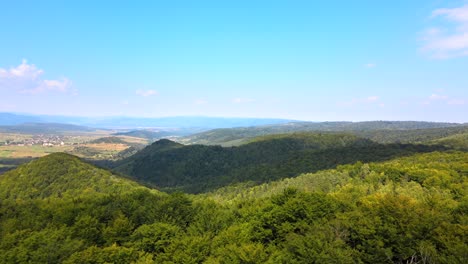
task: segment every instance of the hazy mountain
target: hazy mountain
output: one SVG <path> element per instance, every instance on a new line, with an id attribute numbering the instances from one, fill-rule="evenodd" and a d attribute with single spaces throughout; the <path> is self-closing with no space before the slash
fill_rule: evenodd
<path id="1" fill-rule="evenodd" d="M 227 128 L 245 126 L 253 126 L 271 124 L 280 124 L 290 122 L 292 120 L 279 119 L 257 118 L 240 118 L 216 117 L 180 116 L 178 117 L 145 118 L 122 117 L 110 118 L 105 118 L 91 122 L 88 124 L 97 127 L 115 128 L 136 127 L 143 127 L 176 128 Z"/>
<path id="2" fill-rule="evenodd" d="M 235 146 L 248 142 L 252 138 L 264 135 L 311 131 L 318 132 L 349 132 L 361 137 L 366 137 L 378 142 L 385 143 L 404 142 L 408 143 L 425 141 L 468 131 L 468 126 L 465 124 L 406 121 L 370 121 L 368 122 L 321 122 L 317 123 L 311 122 L 294 122 L 282 124 L 251 127 L 244 127 L 220 129 L 211 130 L 188 136 L 180 139 L 181 142 L 188 144 L 201 144 L 212 145 Z"/>
<path id="3" fill-rule="evenodd" d="M 126 132 L 122 132 L 114 133 L 114 135 L 119 135 L 135 137 L 146 139 L 151 142 L 161 138 L 177 136 L 183 136 L 193 133 L 189 130 L 183 129 L 185 130 L 166 130 L 162 131 L 140 130 L 134 130 Z"/>
<path id="4" fill-rule="evenodd" d="M 53 134 L 71 132 L 89 132 L 96 131 L 96 129 L 88 127 L 75 125 L 71 124 L 55 123 L 25 123 L 21 124 L 6 126 L 0 126 L 0 132 L 14 133 L 35 134 Z"/>
<path id="5" fill-rule="evenodd" d="M 25 123 L 41 122 L 42 121 L 40 117 L 36 116 L 24 115 L 9 113 L 0 113 L 0 126 L 15 125 Z"/>
<path id="6" fill-rule="evenodd" d="M 64 116 L 42 115 L 35 115 L 0 113 L 0 125 L 14 125 L 24 123 L 62 123 L 101 128 L 125 129 L 140 128 L 190 128 L 191 131 L 186 131 L 186 134 L 203 131 L 203 130 L 217 128 L 225 128 L 245 126 L 253 126 L 271 124 L 278 124 L 290 122 L 293 120 L 266 118 L 241 118 L 219 117 L 182 116 L 170 117 L 147 118 L 133 117 L 84 117 Z"/>

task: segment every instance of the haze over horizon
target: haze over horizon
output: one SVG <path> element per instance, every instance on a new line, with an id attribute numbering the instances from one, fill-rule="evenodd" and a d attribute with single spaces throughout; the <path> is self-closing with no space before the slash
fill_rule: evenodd
<path id="1" fill-rule="evenodd" d="M 78 2 L 46 1 L 20 1 L 3 3 L 0 17 L 2 41 L 0 45 L 0 112 L 89 117 L 127 116 L 142 117 L 193 116 L 279 118 L 311 121 L 419 120 L 463 123 L 468 121 L 468 1 L 402 1 L 380 2 L 365 0 L 352 2 L 330 1 L 320 3 L 305 1 L 240 1 L 230 2 L 208 1 L 185 1 L 124 3 L 83 1 Z"/>

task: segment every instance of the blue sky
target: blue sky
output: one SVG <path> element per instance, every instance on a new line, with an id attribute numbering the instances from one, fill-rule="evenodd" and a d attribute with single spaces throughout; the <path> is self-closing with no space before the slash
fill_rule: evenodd
<path id="1" fill-rule="evenodd" d="M 289 118 L 314 121 L 337 120 L 415 120 L 468 122 L 468 1 L 415 0 L 379 1 L 202 1 L 18 1 L 2 1 L 0 12 L 0 111 L 83 116 L 113 116 L 117 115 L 153 117 L 186 115 Z"/>

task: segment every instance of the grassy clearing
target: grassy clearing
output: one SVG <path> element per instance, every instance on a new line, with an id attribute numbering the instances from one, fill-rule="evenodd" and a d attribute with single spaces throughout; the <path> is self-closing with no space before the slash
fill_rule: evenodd
<path id="1" fill-rule="evenodd" d="M 98 144 L 83 144 L 82 146 L 94 149 L 100 151 L 116 151 L 118 152 L 126 149 L 130 146 L 123 144 L 104 143 L 100 143 Z"/>
<path id="2" fill-rule="evenodd" d="M 0 158 L 16 158 L 33 157 L 33 158 L 37 157 L 41 157 L 51 153 L 60 152 L 70 151 L 73 147 L 69 146 L 49 147 L 35 145 L 33 146 L 0 146 Z"/>
<path id="3" fill-rule="evenodd" d="M 116 137 L 120 138 L 125 141 L 129 143 L 144 144 L 148 144 L 148 141 L 146 139 L 134 137 L 128 136 L 118 136 Z"/>

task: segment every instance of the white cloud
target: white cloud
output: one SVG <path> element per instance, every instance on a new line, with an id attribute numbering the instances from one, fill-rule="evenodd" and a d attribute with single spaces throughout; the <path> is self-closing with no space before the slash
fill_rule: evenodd
<path id="1" fill-rule="evenodd" d="M 14 104 L 4 102 L 0 102 L 0 111 L 12 111 L 17 110 L 17 106 Z"/>
<path id="2" fill-rule="evenodd" d="M 373 68 L 377 67 L 377 64 L 373 63 L 368 63 L 364 65 L 365 67 L 369 68 Z"/>
<path id="3" fill-rule="evenodd" d="M 366 98 L 366 101 L 370 102 L 374 102 L 380 99 L 379 98 L 378 96 L 370 96 Z"/>
<path id="4" fill-rule="evenodd" d="M 453 98 L 449 96 L 445 95 L 437 94 L 433 93 L 421 104 L 426 105 L 430 105 L 432 101 L 433 102 L 436 103 L 436 102 L 440 103 L 444 103 L 450 105 L 463 105 L 467 102 L 465 100 L 458 98 Z"/>
<path id="5" fill-rule="evenodd" d="M 233 97 L 232 102 L 237 104 L 246 103 L 254 102 L 256 100 L 249 98 L 234 98 Z"/>
<path id="6" fill-rule="evenodd" d="M 158 94 L 158 92 L 154 90 L 146 90 L 138 89 L 137 91 L 136 89 L 136 94 L 141 96 L 146 97 L 156 95 Z"/>
<path id="7" fill-rule="evenodd" d="M 208 103 L 206 100 L 202 99 L 198 99 L 194 101 L 194 104 L 197 105 L 203 105 Z"/>
<path id="8" fill-rule="evenodd" d="M 468 4 L 461 7 L 455 8 L 445 8 L 434 10 L 431 17 L 432 19 L 440 18 L 445 22 L 443 27 L 433 27 L 426 30 L 423 35 L 423 40 L 425 43 L 422 48 L 422 50 L 428 53 L 432 57 L 442 59 L 465 56 L 468 56 Z"/>
<path id="9" fill-rule="evenodd" d="M 449 8 L 438 9 L 434 11 L 433 12 L 433 17 L 438 16 L 446 16 L 449 20 L 456 21 L 461 21 L 468 22 L 468 5 L 466 5 L 462 7 L 449 9 Z"/>
<path id="10" fill-rule="evenodd" d="M 447 103 L 450 105 L 465 105 L 466 103 L 466 101 L 465 100 L 457 99 L 451 99 L 453 100 L 449 100 Z"/>
<path id="11" fill-rule="evenodd" d="M 71 82 L 70 80 L 66 78 L 62 78 L 61 80 L 43 80 L 37 87 L 30 89 L 26 89 L 19 91 L 22 93 L 32 94 L 36 94 L 48 91 L 67 92 L 70 86 L 71 86 Z M 76 90 L 74 90 L 72 94 L 76 95 Z"/>
<path id="12" fill-rule="evenodd" d="M 382 103 L 379 103 L 379 100 L 380 102 L 380 98 L 381 97 L 373 95 L 375 96 L 370 96 L 363 98 L 355 98 L 347 102 L 338 103 L 340 104 L 338 105 L 346 106 L 350 106 L 360 104 L 376 104 L 378 103 L 380 104 L 378 105 L 382 107 L 385 105 Z"/>
<path id="13" fill-rule="evenodd" d="M 69 79 L 63 78 L 56 80 L 48 80 L 41 78 L 44 73 L 43 69 L 38 69 L 34 64 L 30 64 L 24 59 L 19 66 L 8 69 L 0 68 L 0 89 L 11 89 L 21 93 L 32 94 L 36 94 L 49 91 L 53 91 L 65 93 L 69 91 L 72 83 Z M 76 93 L 75 89 L 72 93 Z"/>
<path id="14" fill-rule="evenodd" d="M 430 97 L 429 95 L 429 99 L 432 100 L 444 100 L 448 99 L 448 96 L 445 95 L 433 94 Z"/>

